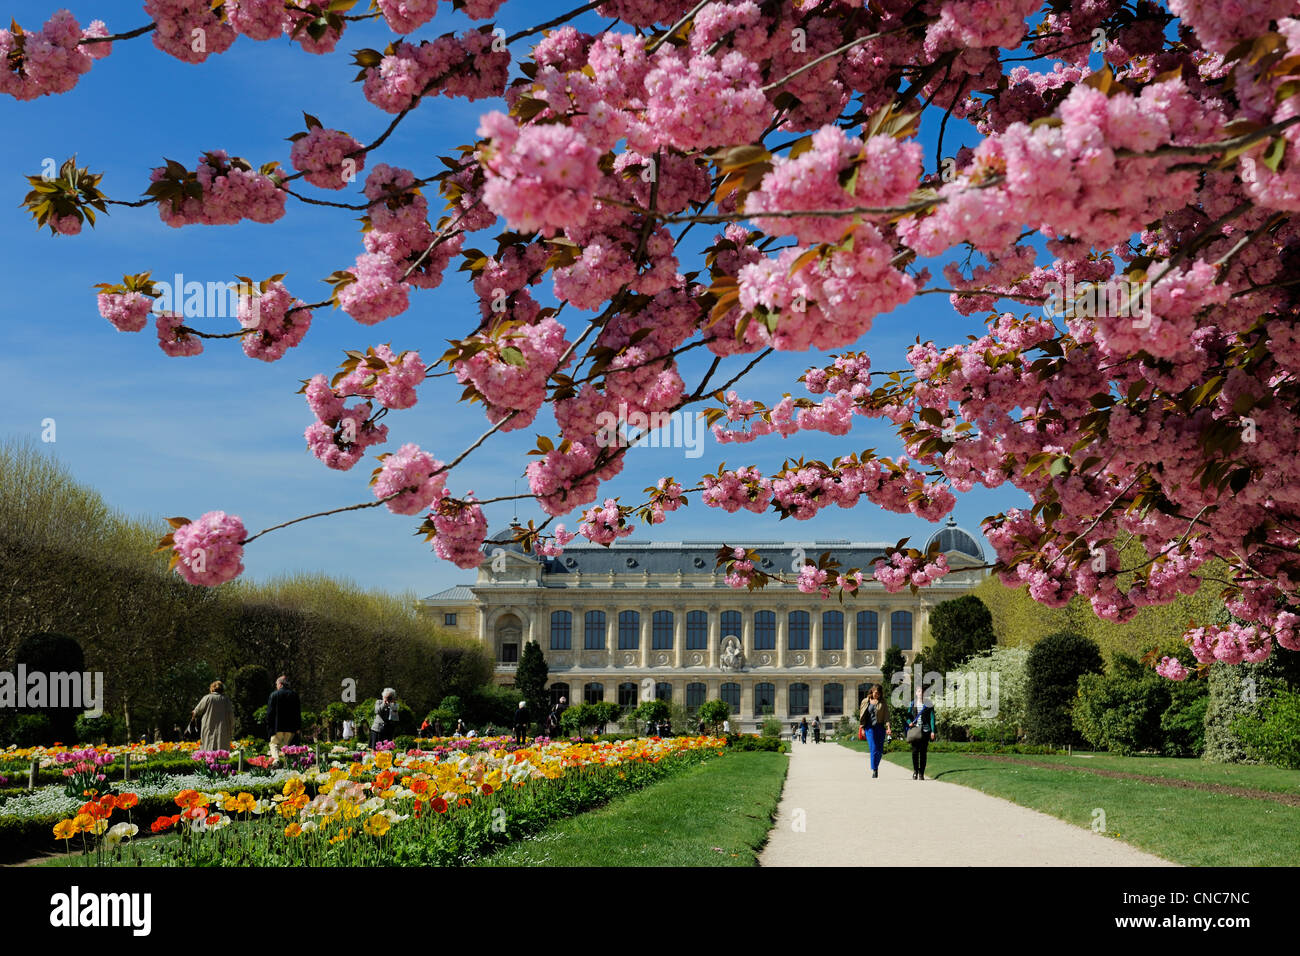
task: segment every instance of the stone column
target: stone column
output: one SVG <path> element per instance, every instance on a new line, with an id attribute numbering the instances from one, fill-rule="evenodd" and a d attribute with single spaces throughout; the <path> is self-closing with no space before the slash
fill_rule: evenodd
<path id="1" fill-rule="evenodd" d="M 746 661 L 752 663 L 755 659 L 755 643 L 754 610 L 742 611 L 742 624 L 740 638 L 742 642 L 742 648 Z"/>
<path id="2" fill-rule="evenodd" d="M 788 622 L 788 610 L 786 604 L 778 604 L 775 609 L 776 615 L 776 664 L 778 668 L 785 668 L 787 664 Z"/>
<path id="3" fill-rule="evenodd" d="M 615 662 L 616 645 L 617 611 L 609 612 L 607 603 L 605 609 L 605 638 L 604 642 L 606 667 L 611 668 L 617 666 Z M 613 701 L 617 701 L 616 695 Z"/>
<path id="4" fill-rule="evenodd" d="M 822 661 L 822 612 L 815 608 L 809 612 L 810 624 L 809 655 L 809 661 L 812 668 L 820 668 Z"/>
<path id="5" fill-rule="evenodd" d="M 674 667 L 679 669 L 683 666 L 684 654 L 686 617 L 687 611 L 674 608 L 673 645 L 672 663 Z"/>
<path id="6" fill-rule="evenodd" d="M 774 681 L 775 685 L 775 694 L 774 713 L 776 717 L 784 722 L 789 719 L 789 698 L 788 689 L 789 681 L 786 679 L 778 679 Z"/>
<path id="7" fill-rule="evenodd" d="M 732 729 L 739 730 L 739 722 L 742 720 L 749 721 L 754 711 L 754 705 L 753 680 L 741 680 L 740 685 L 740 713 L 735 715 Z"/>
<path id="8" fill-rule="evenodd" d="M 718 605 L 709 605 L 707 609 L 707 646 L 706 662 L 708 667 L 712 669 L 719 666 L 720 658 L 720 644 L 721 640 L 720 625 L 720 609 Z"/>
<path id="9" fill-rule="evenodd" d="M 639 611 L 640 638 L 639 659 L 641 668 L 650 668 L 652 659 L 651 654 L 651 642 L 653 611 L 647 611 L 643 606 Z"/>

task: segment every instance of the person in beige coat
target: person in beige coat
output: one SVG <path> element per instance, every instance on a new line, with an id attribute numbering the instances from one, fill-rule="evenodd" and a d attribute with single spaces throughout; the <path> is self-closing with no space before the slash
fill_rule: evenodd
<path id="1" fill-rule="evenodd" d="M 234 714 L 232 702 L 224 694 L 224 683 L 218 679 L 210 684 L 210 693 L 202 698 L 192 712 L 192 719 L 201 719 L 200 738 L 202 751 L 229 750 L 233 731 Z"/>

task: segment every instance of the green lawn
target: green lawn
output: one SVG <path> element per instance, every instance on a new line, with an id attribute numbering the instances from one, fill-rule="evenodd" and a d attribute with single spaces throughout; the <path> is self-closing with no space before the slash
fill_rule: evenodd
<path id="1" fill-rule="evenodd" d="M 616 799 L 603 808 L 560 821 L 533 838 L 511 845 L 480 861 L 482 866 L 753 866 L 771 828 L 788 766 L 789 757 L 779 753 L 741 752 L 713 760 L 643 790 Z"/>
<path id="2" fill-rule="evenodd" d="M 1082 773 L 1061 771 L 959 755 L 930 752 L 927 762 L 927 774 L 943 781 L 968 786 L 1081 826 L 1091 828 L 1097 808 L 1105 812 L 1105 832 L 1131 845 L 1177 863 L 1195 866 L 1294 866 L 1300 863 L 1300 808 L 1269 801 Z M 1200 780 L 1201 760 L 1187 759 L 1183 768 L 1169 767 L 1167 775 Z M 888 754 L 885 759 L 910 770 L 910 753 Z M 1110 758 L 1129 763 L 1105 768 L 1130 770 L 1133 763 L 1146 764 L 1145 758 Z M 1248 775 L 1215 781 L 1247 786 L 1254 785 Z M 1237 770 L 1256 770 L 1261 768 L 1233 767 Z"/>

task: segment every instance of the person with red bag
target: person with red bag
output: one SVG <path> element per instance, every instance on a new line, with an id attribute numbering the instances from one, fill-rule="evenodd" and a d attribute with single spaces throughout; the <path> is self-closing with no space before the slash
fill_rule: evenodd
<path id="1" fill-rule="evenodd" d="M 874 684 L 861 704 L 859 713 L 860 727 L 860 739 L 866 739 L 869 744 L 872 778 L 878 777 L 878 769 L 884 750 L 885 739 L 889 733 L 889 710 L 880 684 Z"/>

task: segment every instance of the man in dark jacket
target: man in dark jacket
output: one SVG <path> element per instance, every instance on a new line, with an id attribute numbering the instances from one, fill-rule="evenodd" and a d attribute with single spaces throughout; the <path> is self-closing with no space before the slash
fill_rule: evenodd
<path id="1" fill-rule="evenodd" d="M 295 736 L 301 729 L 301 706 L 299 696 L 289 685 L 287 676 L 277 677 L 276 689 L 269 697 L 267 707 L 267 718 L 270 737 L 269 754 L 273 763 L 279 763 L 281 748 L 290 744 Z"/>

